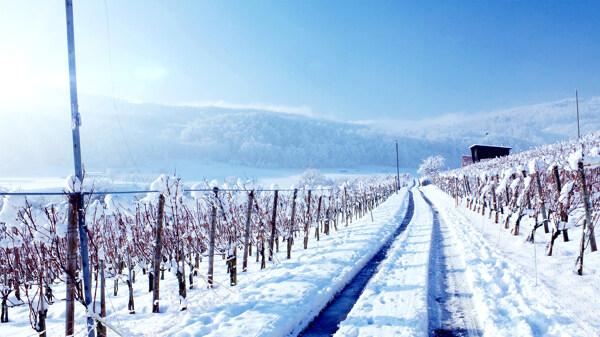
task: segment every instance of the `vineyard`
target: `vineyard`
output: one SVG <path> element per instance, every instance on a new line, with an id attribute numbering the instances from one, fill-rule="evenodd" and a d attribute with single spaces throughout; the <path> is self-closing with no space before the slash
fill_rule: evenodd
<path id="1" fill-rule="evenodd" d="M 204 182 L 187 188 L 178 177 L 163 175 L 151 184 L 149 193 L 132 193 L 94 191 L 94 186 L 82 189 L 81 184 L 70 177 L 65 195 L 26 195 L 6 193 L 1 205 L 0 219 L 0 279 L 2 302 L 2 323 L 12 322 L 10 313 L 28 306 L 30 327 L 41 336 L 61 334 L 63 328 L 66 335 L 85 333 L 85 317 L 93 317 L 99 337 L 110 334 L 111 324 L 107 318 L 107 292 L 118 295 L 120 285 L 127 289 L 127 311 L 111 308 L 121 313 L 180 311 L 187 309 L 187 290 L 201 287 L 206 288 L 235 287 L 239 271 L 246 273 L 252 263 L 259 271 L 279 262 L 278 251 L 285 251 L 285 259 L 293 259 L 293 251 L 306 248 L 359 218 L 373 215 L 372 211 L 396 190 L 396 176 L 374 176 L 343 182 L 340 186 L 281 190 L 275 187 L 264 189 L 238 180 L 237 187 Z M 77 196 L 83 196 L 86 231 L 89 247 L 90 272 L 93 277 L 93 304 L 90 309 L 85 306 L 80 256 L 77 247 Z M 66 301 L 66 311 L 61 314 L 66 322 L 57 329 L 46 325 L 46 320 L 58 304 Z M 223 260 L 228 278 L 228 285 L 215 281 L 215 258 Z M 133 291 L 136 282 L 147 282 L 147 294 L 151 294 L 151 300 L 137 301 L 138 291 Z M 165 281 L 165 274 L 176 276 L 176 283 Z M 162 304 L 165 294 L 169 294 L 169 303 Z M 405 182 L 408 176 L 401 176 L 401 184 Z"/>
<path id="2" fill-rule="evenodd" d="M 447 193 L 456 199 L 456 204 L 464 203 L 466 207 L 487 217 L 516 236 L 525 229 L 528 242 L 534 242 L 541 233 L 549 235 L 549 241 L 546 247 L 546 254 L 551 256 L 561 237 L 563 242 L 579 240 L 578 250 L 575 262 L 579 276 L 584 273 L 584 259 L 586 251 L 595 252 L 597 248 L 594 229 L 599 220 L 600 204 L 600 133 L 596 132 L 587 135 L 578 140 L 566 141 L 508 156 L 480 162 L 462 168 L 433 175 L 432 180 Z"/>

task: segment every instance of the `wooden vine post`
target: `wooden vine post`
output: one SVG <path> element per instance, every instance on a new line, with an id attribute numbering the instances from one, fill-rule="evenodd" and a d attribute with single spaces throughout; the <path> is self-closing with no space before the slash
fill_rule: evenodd
<path id="1" fill-rule="evenodd" d="M 455 190 L 454 188 L 455 200 L 455 206 L 458 206 L 458 200 L 459 196 L 458 189 L 458 178 L 455 177 L 454 180 Z"/>
<path id="2" fill-rule="evenodd" d="M 310 226 L 312 218 L 310 213 L 311 203 L 311 190 L 309 190 L 308 193 L 308 200 L 306 217 L 305 221 L 304 234 L 305 232 L 304 241 L 304 249 L 307 249 L 308 245 Z"/>
<path id="3" fill-rule="evenodd" d="M 70 194 L 68 198 L 69 200 L 68 229 L 67 227 L 67 265 L 66 272 L 67 276 L 66 283 L 66 318 L 65 335 L 69 336 L 75 333 L 74 329 L 75 317 L 74 313 L 75 295 L 75 281 L 77 273 L 77 238 L 78 230 L 77 213 L 78 201 L 75 194 Z"/>
<path id="4" fill-rule="evenodd" d="M 260 256 L 260 260 L 261 270 L 265 268 L 266 268 L 265 254 L 266 238 L 266 234 L 264 225 L 262 221 L 260 223 L 259 236 L 260 237 L 256 240 L 260 242 L 260 249 L 257 253 L 257 263 L 259 260 L 259 254 Z"/>
<path id="5" fill-rule="evenodd" d="M 319 241 L 319 225 L 321 209 L 322 199 L 322 195 L 320 195 L 318 200 L 317 215 L 316 221 L 317 225 L 317 227 L 315 233 L 317 241 Z"/>
<path id="6" fill-rule="evenodd" d="M 513 233 L 515 236 L 519 235 L 520 226 L 520 222 L 521 220 L 525 214 L 522 209 L 526 207 L 524 206 L 522 202 L 521 204 L 516 206 L 518 206 L 518 215 L 514 228 Z M 523 181 L 527 176 L 527 172 L 523 170 L 524 171 L 521 172 L 522 176 Z M 515 201 L 519 202 L 518 201 L 518 192 L 516 188 L 515 189 Z M 528 193 L 528 192 L 524 190 L 523 193 Z"/>
<path id="7" fill-rule="evenodd" d="M 105 267 L 106 269 L 105 263 L 103 255 L 99 261 L 100 291 L 100 317 L 106 317 L 106 293 L 105 289 L 106 285 L 105 280 Z M 102 324 L 97 324 L 97 335 L 100 337 L 106 337 L 107 331 L 106 327 Z"/>
<path id="8" fill-rule="evenodd" d="M 296 199 L 298 190 L 294 188 L 292 204 L 292 208 L 290 224 L 287 241 L 287 259 L 291 259 L 291 250 L 293 242 L 294 222 L 295 218 L 296 206 Z"/>
<path id="9" fill-rule="evenodd" d="M 164 216 L 164 210 L 165 198 L 163 194 L 160 194 L 159 199 L 158 207 L 157 222 L 155 230 L 155 238 L 154 257 L 153 266 L 154 280 L 152 308 L 152 313 L 159 313 L 159 288 L 160 281 L 159 274 L 161 270 L 162 250 L 162 231 Z"/>
<path id="10" fill-rule="evenodd" d="M 583 199 L 586 216 L 588 231 L 589 239 L 592 253 L 593 252 L 597 251 L 597 246 L 594 231 L 594 226 L 592 221 L 590 205 L 588 189 L 587 188 L 585 174 L 584 172 L 583 163 L 580 162 L 578 166 L 578 170 L 580 178 L 582 185 Z"/>
<path id="11" fill-rule="evenodd" d="M 492 207 L 495 215 L 495 219 L 494 220 L 497 225 L 498 221 L 498 213 L 497 204 L 496 188 L 498 180 L 497 181 L 498 176 L 492 176 L 492 186 L 491 190 L 492 196 L 492 204 L 490 208 L 490 214 L 489 218 L 491 218 L 492 211 Z"/>
<path id="12" fill-rule="evenodd" d="M 330 219 L 331 201 L 331 196 L 330 196 L 328 205 L 326 210 L 325 211 L 325 218 L 323 226 L 323 232 L 327 235 L 329 235 L 330 231 Z"/>
<path id="13" fill-rule="evenodd" d="M 344 187 L 344 215 L 345 225 L 347 228 L 348 224 L 348 212 L 349 214 L 348 207 L 348 196 L 346 187 Z M 396 192 L 397 194 L 397 189 Z"/>
<path id="14" fill-rule="evenodd" d="M 481 186 L 479 190 L 479 192 L 481 195 L 482 204 L 481 213 L 482 216 L 485 216 L 485 212 L 486 206 L 488 202 L 486 199 L 486 195 L 481 193 L 484 187 L 488 180 L 488 179 L 487 175 L 484 182 L 483 180 L 481 183 Z"/>
<path id="15" fill-rule="evenodd" d="M 539 174 L 540 173 L 536 172 L 535 177 L 538 193 L 540 199 L 542 215 L 544 229 L 545 233 L 549 233 L 548 222 L 547 211 L 546 213 L 545 203 L 543 198 L 543 194 L 540 179 Z"/>
<path id="16" fill-rule="evenodd" d="M 0 318 L 0 323 L 6 323 L 9 321 L 8 317 L 8 313 L 7 298 L 11 291 L 13 290 L 5 288 L 1 293 L 2 297 L 1 311 Z M 7 271 L 5 268 L 4 273 L 4 284 L 8 284 Z"/>
<path id="17" fill-rule="evenodd" d="M 568 239 L 567 229 L 560 230 L 558 224 L 556 227 L 556 233 L 554 227 L 552 230 L 550 245 L 548 251 L 548 256 L 552 256 L 554 242 L 562 230 L 563 236 L 563 240 L 567 243 Z M 561 190 L 561 186 L 560 179 L 557 166 L 554 166 L 552 170 L 553 172 L 553 176 L 556 188 L 557 199 L 560 200 Z M 563 210 L 562 204 L 559 200 L 557 204 L 556 216 L 558 216 L 559 222 L 567 222 L 567 217 Z"/>
<path id="18" fill-rule="evenodd" d="M 181 307 L 180 310 L 182 311 L 187 310 L 187 305 L 185 305 L 184 300 L 187 296 L 185 277 L 185 257 L 184 246 L 183 242 L 178 243 L 178 248 L 177 257 L 178 259 L 176 276 L 178 280 L 178 287 Z"/>
<path id="19" fill-rule="evenodd" d="M 193 251 L 192 242 L 190 241 L 188 246 L 188 250 L 190 267 L 190 272 L 188 276 L 190 287 L 189 285 L 189 289 L 194 289 L 194 281 L 193 276 L 197 276 L 197 270 L 199 267 L 199 257 L 197 253 L 195 256 L 195 260 L 193 256 Z M 191 263 L 194 262 L 194 264 Z M 135 278 L 135 273 L 134 276 Z"/>
<path id="20" fill-rule="evenodd" d="M 583 262 L 586 237 L 586 227 L 588 227 L 587 231 L 589 236 L 589 240 L 592 252 L 595 252 L 597 249 L 591 216 L 590 211 L 589 198 L 587 189 L 583 163 L 580 161 L 578 164 L 578 172 L 582 187 L 583 200 L 585 213 L 585 220 L 582 229 L 583 233 L 582 234 L 580 249 L 579 266 L 578 274 L 581 275 L 583 274 Z"/>
<path id="21" fill-rule="evenodd" d="M 553 174 L 556 187 L 557 194 L 557 198 L 560 198 L 561 193 L 562 189 L 558 170 L 558 166 L 554 166 L 553 169 Z M 560 221 L 564 222 L 566 223 L 568 219 L 566 214 L 563 209 L 562 205 L 559 201 L 558 206 L 558 210 L 560 213 Z M 563 230 L 562 228 L 563 240 L 565 242 L 569 242 L 568 231 L 565 227 Z M 554 240 L 554 235 L 553 238 Z"/>
<path id="22" fill-rule="evenodd" d="M 7 298 L 11 291 L 12 290 L 4 288 L 6 289 L 1 293 L 2 295 L 1 313 L 0 316 L 0 323 L 6 323 L 9 321 L 8 318 L 8 313 Z M 8 282 L 7 269 L 4 269 L 3 277 L 4 279 L 4 284 L 8 286 Z"/>
<path id="23" fill-rule="evenodd" d="M 481 189 L 480 177 L 476 177 L 476 189 L 475 191 L 477 195 L 480 195 Z M 479 211 L 479 206 L 475 206 L 474 204 L 473 211 L 476 213 L 480 212 Z M 475 197 L 476 204 L 479 204 L 479 198 L 477 197 Z"/>
<path id="24" fill-rule="evenodd" d="M 247 272 L 247 266 L 249 251 L 249 247 L 250 229 L 252 210 L 254 195 L 254 191 L 251 191 L 248 196 L 248 205 L 246 217 L 244 247 L 243 268 L 242 272 Z"/>
<path id="25" fill-rule="evenodd" d="M 501 195 L 499 196 L 496 195 L 496 190 L 494 190 L 494 194 L 496 202 L 495 203 L 495 223 L 498 224 L 499 222 L 499 211 L 501 215 L 502 213 L 503 215 L 503 208 L 501 200 Z M 496 174 L 496 181 L 499 185 L 500 181 L 499 176 L 500 175 Z"/>
<path id="26" fill-rule="evenodd" d="M 371 199 L 369 198 L 368 200 L 365 193 L 365 197 L 367 200 L 367 203 L 371 218 L 372 222 L 374 222 L 373 214 L 372 209 L 373 211 L 373 208 L 371 204 Z"/>
<path id="27" fill-rule="evenodd" d="M 275 247 L 274 247 L 276 232 L 276 216 L 278 200 L 278 190 L 275 190 L 274 193 L 273 210 L 271 224 L 271 235 L 269 239 L 269 256 L 268 260 L 273 262 L 273 256 Z"/>
<path id="28" fill-rule="evenodd" d="M 39 337 L 47 337 L 46 328 L 46 320 L 48 309 L 48 303 L 46 298 L 43 293 L 43 275 L 40 275 L 38 284 L 39 290 L 39 299 L 37 311 L 38 320 L 37 321 L 37 330 L 39 333 Z"/>
<path id="29" fill-rule="evenodd" d="M 128 270 L 128 277 L 127 282 L 129 295 L 128 304 L 128 309 L 130 314 L 135 314 L 134 300 L 133 291 L 133 277 L 132 272 L 133 266 L 131 257 L 131 253 L 129 245 L 127 247 Z M 106 316 L 102 316 L 100 317 L 104 317 Z"/>
<path id="30" fill-rule="evenodd" d="M 214 198 L 212 203 L 211 218 L 211 225 L 209 235 L 209 247 L 208 256 L 209 260 L 208 264 L 208 286 L 211 287 L 213 286 L 214 266 L 214 252 L 216 225 L 217 211 L 217 207 L 216 202 L 218 194 L 218 188 L 214 186 L 213 190 L 214 194 Z"/>

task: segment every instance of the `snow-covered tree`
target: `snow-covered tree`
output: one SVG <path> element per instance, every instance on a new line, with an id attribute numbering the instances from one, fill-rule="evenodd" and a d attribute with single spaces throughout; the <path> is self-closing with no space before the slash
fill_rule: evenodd
<path id="1" fill-rule="evenodd" d="M 302 187 L 314 188 L 318 186 L 328 186 L 333 184 L 333 180 L 329 179 L 317 169 L 313 168 L 308 168 L 300 177 L 298 184 Z"/>
<path id="2" fill-rule="evenodd" d="M 417 171 L 420 175 L 425 176 L 431 175 L 431 174 L 440 170 L 445 164 L 445 158 L 439 155 L 435 155 L 437 156 L 431 156 L 423 160 L 422 164 L 419 167 L 418 171 Z"/>

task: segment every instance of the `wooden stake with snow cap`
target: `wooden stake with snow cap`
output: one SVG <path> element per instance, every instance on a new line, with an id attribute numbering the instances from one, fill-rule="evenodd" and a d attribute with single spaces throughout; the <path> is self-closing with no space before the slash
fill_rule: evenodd
<path id="1" fill-rule="evenodd" d="M 348 198 L 347 189 L 344 185 L 344 215 L 345 225 L 347 228 L 348 224 L 348 216 L 349 212 L 348 207 Z"/>
<path id="2" fill-rule="evenodd" d="M 106 289 L 105 276 L 105 268 L 106 268 L 104 259 L 104 253 L 102 250 L 102 254 L 98 254 L 100 259 L 99 263 L 100 283 L 100 311 L 99 316 L 102 318 L 106 317 L 106 294 L 105 287 Z M 103 324 L 97 324 L 97 335 L 100 337 L 105 337 L 107 329 Z"/>
<path id="3" fill-rule="evenodd" d="M 492 200 L 492 204 L 490 208 L 490 213 L 489 217 L 491 220 L 492 210 L 495 215 L 495 223 L 498 223 L 498 203 L 496 193 L 496 185 L 499 181 L 498 180 L 498 175 L 496 174 L 492 176 L 492 184 L 491 188 Z"/>
<path id="4" fill-rule="evenodd" d="M 278 190 L 275 190 L 274 193 L 273 210 L 271 224 L 271 234 L 269 244 L 269 261 L 273 261 L 273 257 L 275 246 L 274 248 L 276 233 L 276 216 L 278 200 Z"/>
<path id="5" fill-rule="evenodd" d="M 66 293 L 66 318 L 65 335 L 69 336 L 74 334 L 74 329 L 75 317 L 74 313 L 75 285 L 75 281 L 77 270 L 77 209 L 78 201 L 75 194 L 69 194 L 69 209 L 67 235 L 67 244 Z"/>
<path id="6" fill-rule="evenodd" d="M 130 314 L 135 314 L 134 300 L 133 293 L 133 280 L 132 271 L 133 267 L 130 248 L 128 242 L 128 245 L 126 249 L 127 253 L 128 273 L 128 277 L 127 281 L 129 298 L 128 301 L 128 309 Z M 106 316 L 101 316 L 104 317 Z"/>
<path id="7" fill-rule="evenodd" d="M 560 180 L 559 170 L 558 166 L 555 165 L 553 168 L 553 174 L 556 187 L 557 191 L 557 198 L 561 198 L 560 197 L 562 191 L 562 188 Z M 565 213 L 562 208 L 562 203 L 559 202 L 559 207 L 558 207 L 560 214 L 560 221 L 564 222 L 566 223 L 568 219 L 566 214 Z M 568 231 L 565 227 L 562 231 L 563 235 L 563 241 L 565 242 L 569 242 Z"/>
<path id="8" fill-rule="evenodd" d="M 153 271 L 154 269 L 154 286 L 153 290 L 152 313 L 159 313 L 159 287 L 160 281 L 159 274 L 161 270 L 160 266 L 162 258 L 162 231 L 164 215 L 164 209 L 165 199 L 163 194 L 160 194 L 159 197 L 158 207 L 157 222 L 155 232 L 154 260 Z"/>
<path id="9" fill-rule="evenodd" d="M 8 313 L 7 298 L 11 291 L 10 287 L 5 287 L 1 294 L 2 294 L 1 312 L 0 317 L 0 323 L 7 323 L 8 321 Z M 4 285 L 8 285 L 7 267 L 6 269 L 5 267 L 3 275 L 4 279 Z"/>
<path id="10" fill-rule="evenodd" d="M 556 187 L 557 201 L 556 217 L 559 219 L 555 221 L 556 225 L 556 232 L 554 227 L 552 230 L 551 239 L 549 246 L 548 252 L 548 256 L 552 256 L 553 249 L 554 243 L 559 234 L 562 232 L 564 242 L 569 242 L 567 228 L 560 229 L 560 224 L 563 223 L 566 225 L 568 218 L 567 214 L 563 211 L 563 205 L 561 201 L 562 188 L 558 171 L 559 169 L 557 165 L 555 165 L 552 167 L 554 182 Z"/>
<path id="11" fill-rule="evenodd" d="M 287 259 L 291 259 L 291 250 L 293 242 L 294 221 L 296 208 L 296 199 L 298 190 L 294 188 L 292 204 L 291 220 L 288 234 L 287 243 Z"/>
<path id="12" fill-rule="evenodd" d="M 321 209 L 322 200 L 322 196 L 323 195 L 319 196 L 318 203 L 317 214 L 316 223 L 317 225 L 315 233 L 317 241 L 319 241 L 320 237 L 319 236 L 319 225 Z"/>
<path id="13" fill-rule="evenodd" d="M 541 208 L 543 221 L 544 229 L 545 233 L 549 233 L 547 212 L 545 207 L 545 203 L 543 199 L 543 194 L 540 180 L 538 171 L 537 173 L 536 171 L 535 176 L 538 193 L 540 198 Z"/>
<path id="14" fill-rule="evenodd" d="M 244 248 L 243 267 L 242 272 L 247 272 L 247 266 L 249 251 L 249 247 L 250 229 L 252 210 L 254 195 L 254 191 L 250 191 L 248 198 L 248 205 L 246 217 L 245 231 Z"/>
<path id="15" fill-rule="evenodd" d="M 211 224 L 209 236 L 209 247 L 208 256 L 209 260 L 208 273 L 208 286 L 211 287 L 213 286 L 214 264 L 214 248 L 215 242 L 216 222 L 217 212 L 216 199 L 218 195 L 218 188 L 214 186 L 213 191 L 215 196 L 212 204 L 211 219 Z"/>
<path id="16" fill-rule="evenodd" d="M 458 178 L 454 177 L 454 186 L 455 206 L 458 206 L 458 199 L 459 195 L 458 188 Z"/>
<path id="17" fill-rule="evenodd" d="M 311 203 L 311 190 L 308 191 L 308 196 L 307 209 L 305 222 L 304 233 L 305 231 L 304 242 L 304 249 L 307 249 L 309 237 L 311 220 L 312 218 L 310 213 Z"/>
<path id="18" fill-rule="evenodd" d="M 178 282 L 180 301 L 181 308 L 179 309 L 182 311 L 187 310 L 187 306 L 185 302 L 187 295 L 185 277 L 185 254 L 183 242 L 180 242 L 177 248 L 178 250 L 176 254 L 177 260 L 177 270 L 176 275 Z"/>
<path id="19" fill-rule="evenodd" d="M 523 210 L 525 207 L 524 203 L 524 199 L 521 199 L 522 198 L 526 197 L 527 190 L 525 188 L 520 198 L 517 195 L 517 189 L 515 189 L 515 196 L 515 197 L 519 198 L 517 199 L 518 215 L 513 231 L 513 233 L 515 236 L 519 235 L 520 226 L 520 222 L 522 218 L 523 218 L 525 214 Z M 524 180 L 527 176 L 527 172 L 524 168 L 520 171 Z M 526 187 L 525 185 L 524 188 Z M 521 198 L 520 202 L 519 201 Z"/>
<path id="20" fill-rule="evenodd" d="M 578 172 L 579 176 L 582 186 L 583 199 L 586 221 L 584 224 L 584 238 L 585 235 L 586 223 L 588 228 L 588 234 L 592 253 L 593 252 L 597 251 L 597 248 L 594 231 L 594 225 L 592 221 L 588 191 L 586 184 L 586 180 L 582 161 L 578 161 Z M 583 251 L 582 254 L 583 257 Z"/>
<path id="21" fill-rule="evenodd" d="M 304 220 L 304 249 L 308 249 L 308 237 L 310 233 L 310 223 L 312 218 L 310 215 L 310 204 L 312 195 L 312 191 L 308 189 L 308 201 L 307 205 L 306 216 Z"/>

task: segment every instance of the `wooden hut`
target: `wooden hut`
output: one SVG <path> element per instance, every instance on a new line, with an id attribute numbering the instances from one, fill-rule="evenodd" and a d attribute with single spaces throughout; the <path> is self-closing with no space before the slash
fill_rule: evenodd
<path id="1" fill-rule="evenodd" d="M 485 145 L 475 144 L 470 147 L 471 155 L 473 162 L 478 162 L 484 159 L 488 159 L 493 158 L 505 156 L 509 155 L 511 148 L 502 146 Z"/>

